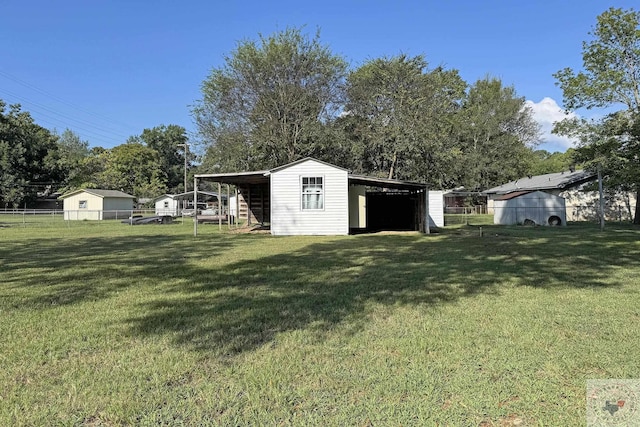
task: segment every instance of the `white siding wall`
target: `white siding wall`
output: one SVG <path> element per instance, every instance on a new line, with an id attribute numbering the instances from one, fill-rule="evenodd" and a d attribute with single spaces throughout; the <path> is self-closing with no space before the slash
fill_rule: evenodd
<path id="1" fill-rule="evenodd" d="M 103 208 L 103 198 L 84 192 L 76 194 L 63 200 L 64 220 L 97 220 L 101 219 L 101 215 Z M 79 209 L 79 202 L 83 200 L 87 201 L 86 209 Z"/>
<path id="2" fill-rule="evenodd" d="M 443 191 L 429 191 L 429 223 L 430 227 L 444 227 L 444 200 Z"/>
<path id="3" fill-rule="evenodd" d="M 182 203 L 181 201 L 175 200 L 170 197 L 165 197 L 160 199 L 155 202 L 155 215 L 165 215 L 178 216 L 179 212 L 178 205 Z M 168 207 L 165 208 L 165 202 L 168 202 Z"/>
<path id="4" fill-rule="evenodd" d="M 275 235 L 347 235 L 349 230 L 348 215 L 348 184 L 347 171 L 340 169 L 312 160 L 306 161 L 277 171 L 271 174 L 271 233 Z M 301 201 L 301 179 L 303 177 L 323 177 L 324 189 L 324 210 L 302 210 Z"/>

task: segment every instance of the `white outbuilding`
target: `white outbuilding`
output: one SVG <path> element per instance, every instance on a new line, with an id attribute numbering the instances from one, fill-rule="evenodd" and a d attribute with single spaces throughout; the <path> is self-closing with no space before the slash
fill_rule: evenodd
<path id="1" fill-rule="evenodd" d="M 213 174 L 196 174 L 193 187 L 201 180 L 235 187 L 232 208 L 240 222 L 251 225 L 260 224 L 270 227 L 271 235 L 341 235 L 365 231 L 400 230 L 415 230 L 429 232 L 430 227 L 444 227 L 442 192 L 429 191 L 424 183 L 412 182 L 351 174 L 347 169 L 313 158 L 305 158 L 268 170 Z"/>
<path id="2" fill-rule="evenodd" d="M 494 224 L 507 225 L 547 225 L 551 226 L 566 225 L 566 213 L 565 198 L 540 191 L 520 192 L 514 192 L 494 198 Z"/>
<path id="3" fill-rule="evenodd" d="M 134 208 L 134 203 L 135 197 L 121 191 L 115 190 L 93 189 L 80 189 L 64 194 L 58 198 L 63 201 L 64 220 L 94 220 L 117 219 L 126 218 L 131 215 Z"/>

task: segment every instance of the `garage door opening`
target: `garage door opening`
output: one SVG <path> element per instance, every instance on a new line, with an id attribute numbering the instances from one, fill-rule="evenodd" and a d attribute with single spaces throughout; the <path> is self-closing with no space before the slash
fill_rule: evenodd
<path id="1" fill-rule="evenodd" d="M 418 207 L 419 199 L 417 195 L 404 192 L 367 192 L 366 197 L 367 215 L 367 231 L 414 231 L 419 229 Z"/>

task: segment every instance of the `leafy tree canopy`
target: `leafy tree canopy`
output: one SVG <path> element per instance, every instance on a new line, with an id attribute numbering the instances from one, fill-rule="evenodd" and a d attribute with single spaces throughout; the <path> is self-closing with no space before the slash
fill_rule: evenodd
<path id="1" fill-rule="evenodd" d="M 590 33 L 592 40 L 583 43 L 583 71 L 576 73 L 571 68 L 565 68 L 554 75 L 563 91 L 565 105 L 568 109 L 623 106 L 623 109 L 607 115 L 602 120 L 568 119 L 556 125 L 554 132 L 579 138 L 581 142 L 577 150 L 577 158 L 584 162 L 588 167 L 601 169 L 608 179 L 608 185 L 623 190 L 633 189 L 640 200 L 640 123 L 640 13 L 632 9 L 624 10 L 617 8 L 610 8 L 599 16 L 594 30 Z M 636 204 L 634 223 L 640 223 L 640 204 Z"/>
<path id="2" fill-rule="evenodd" d="M 153 149 L 158 153 L 161 165 L 166 175 L 166 187 L 172 192 L 177 192 L 184 191 L 183 177 L 184 177 L 184 163 L 185 150 L 184 145 L 188 143 L 188 136 L 185 128 L 177 125 L 162 125 L 149 129 L 144 129 L 139 139 L 147 146 Z M 192 154 L 187 160 L 189 166 L 192 159 Z"/>
<path id="3" fill-rule="evenodd" d="M 347 81 L 347 91 L 346 114 L 355 118 L 343 122 L 350 126 L 357 125 L 353 140 L 362 144 L 361 152 L 362 158 L 358 165 L 365 172 L 390 178 L 411 179 L 421 179 L 437 182 L 445 169 L 439 166 L 443 163 L 439 157 L 446 155 L 451 133 L 451 116 L 458 108 L 457 102 L 463 94 L 466 85 L 455 70 L 445 70 L 441 67 L 429 71 L 423 56 L 408 57 L 404 54 L 389 58 L 380 58 L 369 61 L 351 73 Z"/>
<path id="4" fill-rule="evenodd" d="M 63 171 L 59 168 L 57 137 L 48 130 L 36 124 L 28 112 L 21 111 L 20 105 L 12 105 L 6 112 L 6 104 L 0 99 L 0 200 L 4 205 L 17 208 L 36 198 L 37 193 L 53 183 L 59 183 L 63 178 Z"/>
<path id="5" fill-rule="evenodd" d="M 106 152 L 104 168 L 98 179 L 104 188 L 120 190 L 138 197 L 153 197 L 166 192 L 165 176 L 160 157 L 157 151 L 138 142 L 130 141 L 130 142 L 117 146 Z"/>
<path id="6" fill-rule="evenodd" d="M 274 167 L 314 153 L 316 148 L 313 138 L 322 124 L 333 117 L 341 105 L 342 85 L 347 66 L 347 62 L 320 43 L 318 32 L 313 39 L 302 33 L 301 29 L 288 29 L 266 37 L 260 36 L 259 40 L 247 40 L 240 43 L 234 52 L 225 58 L 225 63 L 222 67 L 213 69 L 202 85 L 202 99 L 198 101 L 192 111 L 201 138 L 206 145 L 215 147 L 206 154 L 216 157 L 208 160 L 207 164 L 220 170 L 227 170 L 241 164 L 253 169 Z M 228 148 L 231 153 L 242 153 L 239 159 L 228 159 L 222 152 Z"/>
<path id="7" fill-rule="evenodd" d="M 458 169 L 461 173 L 458 182 L 468 189 L 480 190 L 489 188 L 525 175 L 533 158 L 531 149 L 539 142 L 539 125 L 533 118 L 532 112 L 525 103 L 525 99 L 517 96 L 515 88 L 511 86 L 504 86 L 499 79 L 487 77 L 476 82 L 468 91 L 458 115 L 458 124 L 456 128 L 460 139 L 461 160 Z"/>

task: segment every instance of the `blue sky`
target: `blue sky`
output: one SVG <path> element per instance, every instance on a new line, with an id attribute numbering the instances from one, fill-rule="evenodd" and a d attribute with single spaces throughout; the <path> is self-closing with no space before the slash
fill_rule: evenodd
<path id="1" fill-rule="evenodd" d="M 200 85 L 212 68 L 223 66 L 225 55 L 231 53 L 241 40 L 252 39 L 291 27 L 305 26 L 310 35 L 320 28 L 322 42 L 347 59 L 353 69 L 369 59 L 401 53 L 424 54 L 430 65 L 457 69 L 469 84 L 488 75 L 499 77 L 529 101 L 545 130 L 560 114 L 562 95 L 551 74 L 565 67 L 580 68 L 582 44 L 595 24 L 597 16 L 610 7 L 633 8 L 635 2 L 565 1 L 468 0 L 462 1 L 371 1 L 351 0 L 314 2 L 294 1 L 135 1 L 81 1 L 7 0 L 0 3 L 0 98 L 9 104 L 20 103 L 41 126 L 61 131 L 70 127 L 93 146 L 112 147 L 149 128 L 163 124 L 177 124 L 194 133 L 189 107 L 200 97 Z M 570 142 L 545 134 L 546 142 L 539 147 L 551 151 L 564 151 Z"/>

